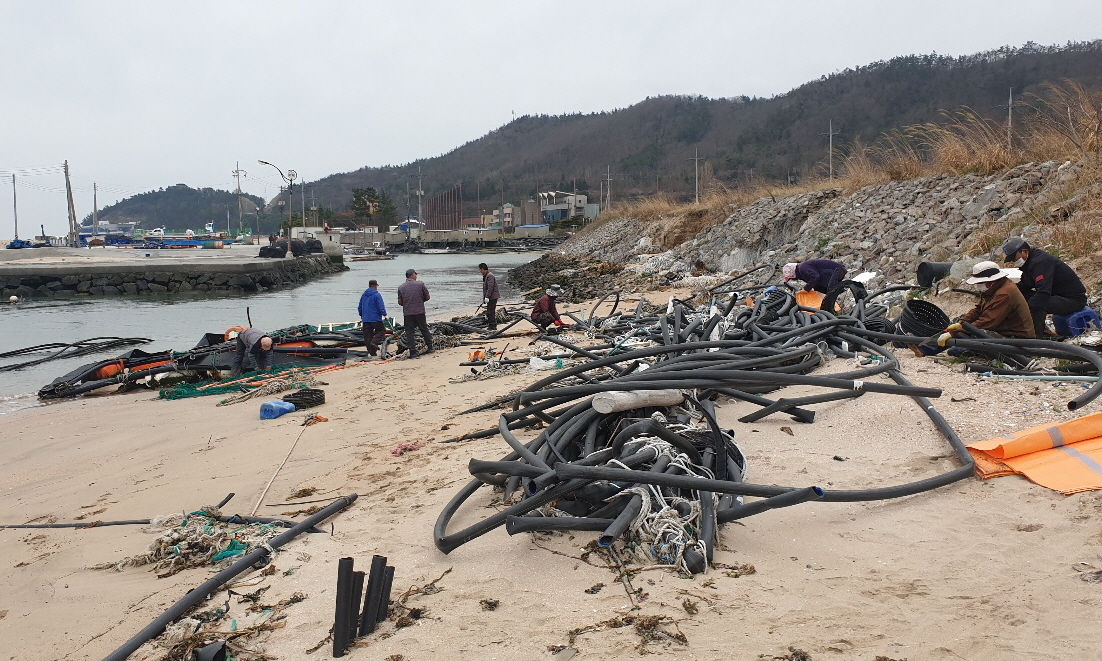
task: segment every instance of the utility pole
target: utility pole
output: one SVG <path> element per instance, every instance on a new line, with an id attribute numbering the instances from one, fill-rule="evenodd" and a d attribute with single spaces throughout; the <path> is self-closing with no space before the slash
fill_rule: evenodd
<path id="1" fill-rule="evenodd" d="M 832 120 L 828 120 L 828 131 L 827 135 L 829 139 L 829 177 L 830 181 L 833 181 L 833 136 L 839 133 L 834 132 L 832 126 Z"/>
<path id="2" fill-rule="evenodd" d="M 418 207 L 418 220 L 422 225 L 421 229 L 426 229 L 422 216 L 422 198 L 423 192 L 421 167 L 418 165 L 418 185 L 416 193 L 417 193 Z"/>
<path id="3" fill-rule="evenodd" d="M 688 160 L 694 160 L 694 176 L 695 198 L 695 203 L 699 204 L 700 200 L 699 195 L 699 160 L 701 160 L 698 154 L 698 147 L 694 151 L 694 157 Z"/>
<path id="4" fill-rule="evenodd" d="M 236 179 L 237 184 L 236 187 L 238 213 L 239 229 L 239 234 L 243 232 L 242 217 L 242 192 L 240 184 L 240 179 L 242 175 L 248 176 L 246 172 L 240 169 L 239 160 L 236 164 L 236 169 L 231 173 Z"/>
<path id="5" fill-rule="evenodd" d="M 306 222 L 305 209 L 306 187 L 305 180 L 301 180 L 300 184 L 301 200 L 301 211 L 303 227 L 303 233 L 305 237 Z"/>
<path id="6" fill-rule="evenodd" d="M 1008 151 L 1008 158 L 1012 150 L 1012 117 L 1013 95 L 1013 88 L 1011 87 L 1009 91 L 1008 114 L 1007 129 Z"/>
<path id="7" fill-rule="evenodd" d="M 77 247 L 78 237 L 78 233 L 75 209 L 70 178 L 68 162 L 65 160 L 63 165 L 66 188 L 67 203 L 68 209 L 69 231 L 68 242 L 71 247 Z"/>
<path id="8" fill-rule="evenodd" d="M 610 166 L 606 166 L 606 180 L 607 184 L 606 188 L 607 200 L 607 204 L 606 208 L 610 208 L 612 199 L 611 187 L 611 183 Z"/>
<path id="9" fill-rule="evenodd" d="M 18 240 L 18 216 L 17 205 L 16 182 L 16 175 L 12 173 L 13 195 L 14 228 L 14 238 Z M 45 237 L 43 237 L 44 241 Z"/>
<path id="10" fill-rule="evenodd" d="M 94 192 L 93 203 L 93 214 L 92 218 L 93 236 L 98 235 L 98 190 L 97 183 L 94 181 L 93 188 Z"/>

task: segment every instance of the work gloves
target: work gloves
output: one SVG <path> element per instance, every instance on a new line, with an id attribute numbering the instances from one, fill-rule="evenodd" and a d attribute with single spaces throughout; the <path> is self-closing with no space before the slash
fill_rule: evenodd
<path id="1" fill-rule="evenodd" d="M 937 340 L 938 347 L 946 347 L 949 340 L 954 336 L 949 332 L 945 332 L 940 335 Z"/>

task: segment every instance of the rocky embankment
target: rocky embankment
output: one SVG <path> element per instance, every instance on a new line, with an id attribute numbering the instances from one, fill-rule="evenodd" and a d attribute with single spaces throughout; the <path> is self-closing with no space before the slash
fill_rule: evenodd
<path id="1" fill-rule="evenodd" d="M 223 260 L 189 264 L 125 263 L 84 264 L 62 263 L 32 264 L 14 263 L 0 264 L 0 292 L 5 298 L 12 295 L 22 298 L 52 298 L 171 294 L 197 292 L 253 293 L 304 283 L 314 278 L 348 269 L 342 264 L 333 262 L 326 255 L 308 255 L 296 258 L 252 260 L 231 263 Z"/>
<path id="2" fill-rule="evenodd" d="M 829 189 L 782 197 L 764 197 L 744 207 L 731 210 L 727 219 L 678 245 L 660 245 L 674 218 L 646 222 L 631 218 L 615 218 L 583 231 L 559 247 L 558 254 L 580 261 L 567 268 L 577 273 L 597 273 L 582 266 L 588 259 L 607 263 L 605 274 L 624 271 L 615 278 L 620 286 L 642 289 L 670 283 L 689 275 L 738 273 L 758 266 L 825 257 L 843 262 L 851 273 L 878 271 L 878 284 L 915 282 L 917 268 L 922 261 L 953 262 L 988 258 L 1007 236 L 1021 234 L 1038 246 L 1050 246 L 1060 223 L 1082 222 L 1091 212 L 1077 210 L 1083 195 L 1097 188 L 1080 163 L 1050 162 L 1018 166 L 1000 175 L 937 176 L 901 182 L 870 185 L 854 191 Z M 755 276 L 760 283 L 778 278 L 767 268 Z M 1096 288 L 1096 275 L 1080 273 L 1089 289 Z M 553 264 L 547 263 L 539 269 L 554 276 Z M 610 289 L 606 285 L 583 284 L 583 288 Z"/>

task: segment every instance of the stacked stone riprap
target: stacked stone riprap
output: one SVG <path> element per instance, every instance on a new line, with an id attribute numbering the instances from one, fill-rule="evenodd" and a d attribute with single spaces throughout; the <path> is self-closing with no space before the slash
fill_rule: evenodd
<path id="1" fill-rule="evenodd" d="M 864 270 L 877 271 L 885 282 L 913 282 L 918 264 L 924 261 L 960 261 L 982 251 L 978 233 L 1019 232 L 1044 246 L 1057 216 L 1074 215 L 1077 202 L 1087 192 L 1098 193 L 1079 180 L 1080 163 L 1047 162 L 1019 166 L 999 175 L 937 176 L 901 182 L 870 185 L 851 193 L 836 188 L 783 197 L 763 198 L 731 212 L 725 221 L 666 251 L 654 247 L 653 237 L 661 232 L 659 225 L 630 218 L 616 218 L 563 244 L 558 251 L 576 257 L 583 256 L 627 267 L 618 280 L 625 285 L 632 277 L 641 285 L 662 285 L 694 272 L 734 273 L 768 262 L 781 263 L 816 258 L 841 260 L 853 274 Z M 760 280 L 775 279 L 775 275 L 766 272 Z"/>
<path id="2" fill-rule="evenodd" d="M 4 298 L 12 295 L 27 298 L 142 295 L 205 292 L 247 293 L 300 284 L 322 275 L 348 270 L 343 264 L 333 263 L 323 254 L 290 259 L 268 260 L 238 264 L 211 263 L 201 267 L 181 266 L 176 269 L 163 265 L 156 269 L 142 265 L 7 264 L 0 266 L 0 284 Z"/>

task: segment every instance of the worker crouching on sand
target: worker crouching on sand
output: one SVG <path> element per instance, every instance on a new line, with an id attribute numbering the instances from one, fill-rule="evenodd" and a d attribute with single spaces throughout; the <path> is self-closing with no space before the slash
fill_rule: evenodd
<path id="1" fill-rule="evenodd" d="M 794 280 L 801 280 L 805 282 L 804 291 L 817 291 L 823 294 L 827 294 L 844 279 L 847 272 L 846 268 L 840 263 L 832 260 L 816 259 L 802 262 L 785 264 L 782 268 L 782 273 L 785 283 Z"/>
<path id="2" fill-rule="evenodd" d="M 265 371 L 270 370 L 270 357 L 273 346 L 273 340 L 263 331 L 253 328 L 249 328 L 236 335 L 236 353 L 233 363 L 231 375 L 234 379 L 241 376 L 243 367 L 247 356 L 251 357 L 257 369 Z"/>
<path id="3" fill-rule="evenodd" d="M 984 284 L 985 288 L 977 305 L 959 318 L 958 322 L 949 325 L 936 341 L 936 346 L 930 344 L 910 345 L 917 356 L 929 356 L 943 351 L 949 339 L 965 335 L 961 322 L 970 323 L 990 336 L 1004 338 L 1035 338 L 1034 324 L 1027 301 L 1016 284 L 1022 278 L 1022 272 L 1016 268 L 1001 269 L 995 262 L 983 261 L 973 266 L 971 277 L 964 281 L 968 284 Z"/>
<path id="4" fill-rule="evenodd" d="M 562 295 L 563 291 L 560 286 L 556 284 L 547 289 L 544 294 L 536 303 L 531 314 L 531 319 L 541 330 L 546 332 L 548 326 L 553 325 L 559 327 L 564 326 L 556 307 L 556 299 Z"/>
<path id="5" fill-rule="evenodd" d="M 1045 321 L 1048 314 L 1067 315 L 1080 311 L 1088 304 L 1085 286 L 1071 267 L 1061 260 L 1043 250 L 1034 248 L 1021 237 L 1014 237 L 1003 243 L 1002 250 L 1006 261 L 1021 269 L 1023 276 L 1018 287 L 1027 301 L 1032 317 L 1036 337 L 1043 337 L 1045 332 Z"/>

